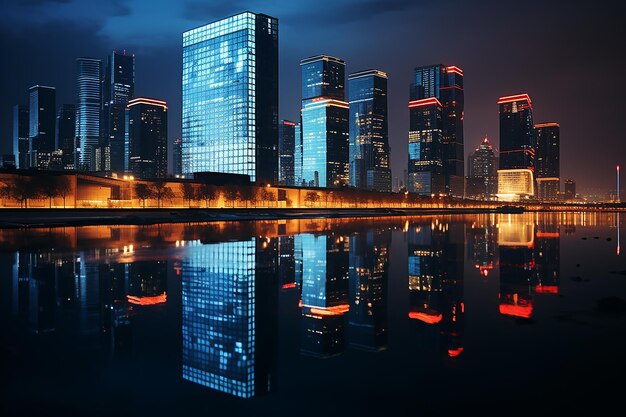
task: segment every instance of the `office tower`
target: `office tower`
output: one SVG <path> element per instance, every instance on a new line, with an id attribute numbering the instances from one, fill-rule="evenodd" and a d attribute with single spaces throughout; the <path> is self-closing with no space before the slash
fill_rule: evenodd
<path id="1" fill-rule="evenodd" d="M 101 99 L 101 83 L 100 79 L 101 69 L 101 60 L 90 58 L 76 58 L 77 70 L 76 132 L 77 170 L 94 171 L 98 168 L 101 168 L 101 161 L 96 161 L 95 155 L 95 151 L 100 145 Z"/>
<path id="2" fill-rule="evenodd" d="M 29 124 L 30 120 L 29 115 L 29 107 L 24 105 L 15 105 L 13 108 L 13 151 L 15 158 L 17 168 L 24 169 L 29 168 Z"/>
<path id="3" fill-rule="evenodd" d="M 468 158 L 468 177 L 466 195 L 470 197 L 482 199 L 489 199 L 496 196 L 497 188 L 497 170 L 495 153 L 486 136 L 481 143 Z"/>
<path id="4" fill-rule="evenodd" d="M 148 179 L 163 178 L 167 177 L 167 105 L 165 101 L 148 98 L 137 98 L 129 101 L 127 110 L 127 123 L 126 130 L 128 134 L 128 168 L 137 178 Z"/>
<path id="5" fill-rule="evenodd" d="M 276 317 L 278 306 L 276 283 L 276 262 L 277 248 L 275 239 L 268 244 L 265 239 L 253 238 L 249 240 L 190 246 L 182 263 L 182 374 L 184 379 L 234 396 L 247 398 L 274 390 L 275 366 Z"/>
<path id="6" fill-rule="evenodd" d="M 244 12 L 183 33 L 183 107 L 182 111 L 183 175 L 206 171 L 249 175 L 252 181 L 277 183 L 278 115 L 278 19 L 266 15 Z"/>
<path id="7" fill-rule="evenodd" d="M 300 62 L 302 75 L 302 181 L 306 186 L 321 187 L 340 187 L 349 183 L 349 129 L 348 125 L 349 111 L 349 105 L 345 101 L 345 61 L 325 54 L 304 59 Z"/>
<path id="8" fill-rule="evenodd" d="M 124 151 L 125 133 L 125 110 L 128 103 L 134 96 L 135 72 L 135 57 L 131 54 L 126 54 L 126 51 L 119 52 L 114 51 L 108 57 L 107 65 L 102 82 L 102 116 L 101 125 L 102 133 L 100 146 L 105 156 L 105 161 L 109 160 L 111 165 L 103 170 L 120 173 L 124 171 L 125 157 Z M 101 162 L 101 167 L 107 164 Z"/>
<path id="9" fill-rule="evenodd" d="M 0 156 L 0 167 L 2 168 L 6 168 L 13 169 L 17 168 L 16 162 L 14 154 L 3 154 L 1 155 Z"/>
<path id="10" fill-rule="evenodd" d="M 500 153 L 498 178 L 498 197 L 503 200 L 515 200 L 529 197 L 534 195 L 535 145 L 533 126 L 532 105 L 530 98 L 527 94 L 502 97 L 498 100 L 500 119 Z"/>
<path id="11" fill-rule="evenodd" d="M 294 136 L 295 140 L 294 153 L 294 186 L 302 186 L 303 184 L 302 170 L 303 166 L 303 153 L 302 132 L 301 123 L 298 123 L 294 128 Z"/>
<path id="12" fill-rule="evenodd" d="M 58 111 L 56 121 L 56 141 L 58 149 L 60 149 L 62 153 L 62 165 L 63 169 L 75 169 L 75 131 L 76 109 L 74 105 L 70 104 L 62 104 Z"/>
<path id="13" fill-rule="evenodd" d="M 296 142 L 295 141 L 295 123 L 287 120 L 281 120 L 279 124 L 279 129 L 278 164 L 278 182 L 285 185 L 294 185 L 294 155 Z"/>
<path id="14" fill-rule="evenodd" d="M 387 74 L 378 70 L 369 70 L 350 74 L 348 78 L 349 90 L 349 140 L 349 164 L 350 185 L 359 188 L 384 192 L 391 192 L 391 172 L 389 165 L 388 124 L 387 111 Z"/>
<path id="15" fill-rule="evenodd" d="M 576 198 L 576 185 L 575 181 L 571 179 L 567 179 L 565 182 L 564 187 L 564 194 L 565 200 L 572 200 Z"/>
<path id="16" fill-rule="evenodd" d="M 30 100 L 29 121 L 29 160 L 30 166 L 39 169 L 48 169 L 50 156 L 52 152 L 56 149 L 55 141 L 56 95 L 56 89 L 52 87 L 36 85 L 29 89 Z"/>
<path id="17" fill-rule="evenodd" d="M 386 349 L 388 320 L 387 307 L 387 289 L 389 274 L 389 249 L 391 241 L 391 230 L 380 229 L 356 233 L 350 236 L 349 279 L 349 298 L 350 302 L 349 319 L 349 342 L 351 346 L 361 349 L 372 351 L 378 351 Z"/>
<path id="18" fill-rule="evenodd" d="M 408 187 L 409 191 L 421 194 L 444 193 L 462 198 L 464 194 L 464 135 L 463 131 L 464 103 L 463 71 L 458 67 L 438 64 L 416 68 L 410 90 L 409 170 Z"/>
<path id="19" fill-rule="evenodd" d="M 172 153 L 173 151 L 173 173 L 176 178 L 182 176 L 182 139 L 180 138 L 174 139 Z"/>
<path id="20" fill-rule="evenodd" d="M 560 127 L 558 123 L 551 122 L 549 123 L 534 124 L 534 131 L 536 143 L 535 166 L 536 170 L 537 188 L 538 197 L 542 200 L 547 201 L 553 201 L 557 200 L 560 189 Z"/>

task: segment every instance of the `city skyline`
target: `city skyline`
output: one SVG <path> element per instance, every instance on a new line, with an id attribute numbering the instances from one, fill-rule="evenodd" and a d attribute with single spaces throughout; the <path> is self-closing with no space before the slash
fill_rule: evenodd
<path id="1" fill-rule="evenodd" d="M 576 27 L 575 17 L 588 12 L 574 5 L 559 25 L 563 30 L 549 33 L 540 28 L 523 40 L 509 40 L 510 50 L 496 36 L 497 32 L 524 18 L 532 27 L 560 13 L 558 4 L 542 5 L 540 16 L 525 12 L 496 23 L 493 18 L 511 7 L 501 3 L 479 18 L 492 25 L 475 31 L 478 8 L 470 8 L 463 19 L 457 19 L 443 39 L 435 39 L 423 47 L 408 45 L 394 53 L 383 47 L 399 32 L 427 34 L 429 25 L 409 32 L 407 21 L 421 12 L 424 16 L 435 16 L 447 6 L 415 6 L 409 2 L 373 3 L 371 14 L 351 11 L 349 2 L 339 2 L 328 10 L 329 16 L 319 11 L 322 18 L 314 25 L 307 18 L 306 5 L 283 7 L 277 4 L 262 8 L 251 2 L 227 6 L 209 5 L 192 15 L 188 10 L 198 6 L 188 2 L 181 5 L 162 3 L 163 11 L 147 16 L 138 16 L 142 1 L 133 1 L 117 10 L 95 8 L 95 27 L 100 29 L 96 35 L 88 34 L 79 39 L 75 35 L 87 31 L 83 7 L 73 3 L 74 8 L 64 4 L 51 9 L 51 3 L 43 2 L 29 6 L 8 4 L 6 16 L 12 24 L 2 25 L 2 37 L 9 40 L 10 49 L 28 46 L 29 54 L 16 52 L 18 58 L 28 63 L 21 72 L 1 66 L 6 93 L 0 103 L 0 135 L 4 154 L 11 135 L 12 105 L 26 102 L 25 91 L 35 83 L 57 87 L 57 103 L 71 103 L 74 96 L 73 64 L 76 57 L 91 56 L 103 58 L 114 49 L 131 49 L 137 57 L 137 96 L 145 94 L 164 98 L 171 106 L 170 143 L 180 136 L 180 39 L 182 31 L 216 20 L 248 8 L 277 17 L 281 21 L 280 56 L 280 119 L 296 120 L 299 108 L 299 59 L 319 53 L 326 53 L 342 57 L 347 63 L 346 72 L 376 67 L 389 73 L 389 104 L 391 163 L 394 177 L 400 177 L 406 161 L 406 134 L 408 130 L 407 85 L 414 67 L 438 62 L 452 62 L 463 68 L 466 77 L 465 130 L 465 159 L 487 133 L 499 149 L 496 97 L 526 91 L 538 105 L 535 120 L 557 120 L 561 125 L 563 137 L 561 179 L 575 178 L 580 192 L 608 193 L 614 186 L 614 170 L 625 145 L 619 138 L 618 126 L 605 122 L 618 107 L 610 105 L 621 95 L 583 88 L 571 89 L 571 85 L 585 73 L 585 68 L 606 56 L 611 42 L 594 45 L 613 29 L 609 23 L 597 29 Z M 74 22 L 37 46 L 32 43 L 33 33 L 19 31 L 14 22 L 23 22 L 28 12 L 38 9 L 50 12 L 33 22 L 41 28 L 49 27 L 64 21 Z M 164 17 L 165 10 L 171 12 L 165 24 L 149 36 L 118 29 L 121 21 L 143 18 L 138 27 Z M 380 24 L 386 34 L 375 28 L 363 43 L 349 36 L 353 29 L 367 27 L 378 11 L 382 23 L 397 19 L 397 25 Z M 570 42 L 559 52 L 549 54 L 560 41 L 560 36 L 574 37 L 571 42 L 591 54 L 589 59 L 581 61 Z M 595 153 L 579 154 L 579 150 L 590 137 L 605 146 L 594 147 Z M 34 63 L 56 53 L 58 63 L 45 69 Z M 464 34 L 475 48 L 452 43 L 455 34 Z M 339 41 L 325 33 L 329 27 L 347 36 Z M 580 117 L 583 105 L 592 101 L 603 102 L 605 106 L 585 107 L 585 117 Z M 160 71 L 150 70 L 157 58 L 163 63 Z M 330 13 L 340 11 L 346 19 L 330 19 Z M 588 173 L 585 177 L 575 175 L 583 163 Z M 72 42 L 58 40 L 72 32 Z M 528 65 L 527 62 L 538 62 L 541 57 L 542 65 Z M 494 45 L 500 45 L 497 55 L 492 49 Z M 458 11 L 465 10 L 468 6 L 458 5 Z"/>

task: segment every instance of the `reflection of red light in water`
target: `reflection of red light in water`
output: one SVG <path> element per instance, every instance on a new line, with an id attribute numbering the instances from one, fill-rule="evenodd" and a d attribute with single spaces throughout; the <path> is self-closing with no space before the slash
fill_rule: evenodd
<path id="1" fill-rule="evenodd" d="M 349 307 L 348 303 L 343 305 L 339 305 L 325 308 L 321 307 L 310 307 L 310 312 L 315 315 L 326 316 L 332 316 L 341 315 L 349 311 Z"/>
<path id="2" fill-rule="evenodd" d="M 435 324 L 441 322 L 442 318 L 442 314 L 432 314 L 421 312 L 409 312 L 408 317 L 411 319 L 416 319 L 428 324 Z"/>
<path id="3" fill-rule="evenodd" d="M 559 238 L 560 236 L 561 235 L 557 232 L 537 232 L 536 234 L 536 238 Z"/>
<path id="4" fill-rule="evenodd" d="M 456 357 L 457 357 L 462 353 L 464 349 L 463 347 L 460 347 L 456 349 L 449 349 L 448 351 L 448 355 L 453 358 Z"/>
<path id="5" fill-rule="evenodd" d="M 558 294 L 558 291 L 559 287 L 555 285 L 536 285 L 534 289 L 536 293 L 547 294 Z"/>
<path id="6" fill-rule="evenodd" d="M 293 283 L 287 283 L 282 285 L 282 289 L 287 289 L 296 288 L 296 286 L 295 282 L 291 282 Z"/>
<path id="7" fill-rule="evenodd" d="M 163 293 L 163 294 L 155 296 L 138 297 L 136 296 L 127 295 L 128 302 L 132 304 L 145 306 L 149 305 L 153 305 L 165 303 L 167 301 L 166 292 Z"/>
<path id="8" fill-rule="evenodd" d="M 525 318 L 530 318 L 532 314 L 533 309 L 532 304 L 525 305 L 505 304 L 500 304 L 499 308 L 500 314 L 511 316 Z"/>

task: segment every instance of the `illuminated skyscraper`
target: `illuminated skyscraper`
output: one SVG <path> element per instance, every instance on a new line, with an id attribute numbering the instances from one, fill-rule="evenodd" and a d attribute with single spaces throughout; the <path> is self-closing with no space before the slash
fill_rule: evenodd
<path id="1" fill-rule="evenodd" d="M 387 74 L 378 70 L 370 70 L 350 74 L 348 78 L 350 98 L 349 129 L 350 145 L 349 149 L 350 173 L 350 185 L 359 188 L 387 192 L 391 192 L 391 172 L 389 165 L 388 124 L 387 113 Z"/>
<path id="2" fill-rule="evenodd" d="M 294 128 L 294 136 L 295 140 L 294 153 L 294 185 L 301 186 L 302 184 L 303 153 L 302 132 L 301 123 L 298 123 Z"/>
<path id="3" fill-rule="evenodd" d="M 279 183 L 286 185 L 294 185 L 294 163 L 295 139 L 295 123 L 287 120 L 280 120 L 279 127 L 278 165 L 278 177 Z"/>
<path id="4" fill-rule="evenodd" d="M 576 183 L 575 181 L 571 179 L 567 179 L 565 182 L 564 187 L 564 196 L 566 200 L 572 200 L 576 198 Z"/>
<path id="5" fill-rule="evenodd" d="M 134 55 L 114 51 L 108 57 L 107 67 L 104 73 L 102 88 L 102 140 L 100 144 L 106 159 L 110 160 L 110 167 L 105 170 L 120 173 L 124 171 L 125 159 L 124 149 L 125 135 L 125 109 L 130 99 L 134 97 L 135 71 L 135 60 Z"/>
<path id="6" fill-rule="evenodd" d="M 29 107 L 24 105 L 15 105 L 13 108 L 13 151 L 15 158 L 17 168 L 26 169 L 30 166 L 29 161 Z"/>
<path id="7" fill-rule="evenodd" d="M 340 59 L 325 55 L 309 57 L 301 61 L 302 81 L 302 181 L 306 186 L 323 187 L 339 187 L 348 183 L 349 178 L 349 129 L 348 125 L 349 111 L 349 105 L 345 101 L 345 62 Z"/>
<path id="8" fill-rule="evenodd" d="M 147 98 L 137 98 L 129 101 L 127 112 L 128 125 L 125 129 L 128 133 L 128 170 L 138 178 L 146 179 L 163 178 L 167 177 L 167 105 L 165 101 Z"/>
<path id="9" fill-rule="evenodd" d="M 440 64 L 416 68 L 410 90 L 409 169 L 408 187 L 409 191 L 421 194 L 444 193 L 460 197 L 464 196 L 464 136 L 463 129 L 464 107 L 463 72 L 459 67 Z"/>
<path id="10" fill-rule="evenodd" d="M 183 106 L 182 113 L 183 175 L 206 171 L 249 175 L 252 181 L 267 181 L 276 184 L 278 161 L 277 157 L 278 143 L 278 19 L 266 15 L 244 12 L 183 33 Z"/>
<path id="11" fill-rule="evenodd" d="M 56 140 L 57 146 L 62 152 L 62 161 L 63 169 L 75 169 L 75 131 L 76 109 L 73 104 L 62 104 L 58 111 L 56 121 Z"/>
<path id="12" fill-rule="evenodd" d="M 542 200 L 554 201 L 558 198 L 558 194 L 560 190 L 560 127 L 558 123 L 551 122 L 551 123 L 534 124 L 534 129 L 536 144 L 536 172 L 536 177 L 538 185 L 538 197 Z"/>
<path id="13" fill-rule="evenodd" d="M 466 194 L 471 197 L 485 199 L 495 196 L 497 189 L 497 170 L 495 153 L 487 137 L 485 137 L 479 147 L 468 157 L 468 177 Z"/>
<path id="14" fill-rule="evenodd" d="M 40 169 L 49 169 L 49 163 L 51 153 L 56 149 L 55 140 L 56 106 L 56 89 L 51 87 L 36 85 L 29 89 L 30 102 L 29 121 L 29 161 L 30 167 L 34 167 Z"/>
<path id="15" fill-rule="evenodd" d="M 175 140 L 174 139 L 172 151 L 173 155 L 173 174 L 176 176 L 182 176 L 182 140 L 183 139 L 179 138 Z"/>
<path id="16" fill-rule="evenodd" d="M 76 58 L 77 68 L 76 134 L 76 146 L 78 153 L 77 158 L 77 168 L 81 170 L 94 171 L 101 165 L 101 161 L 96 161 L 96 150 L 100 145 L 101 99 L 101 62 L 99 59 L 87 58 Z"/>

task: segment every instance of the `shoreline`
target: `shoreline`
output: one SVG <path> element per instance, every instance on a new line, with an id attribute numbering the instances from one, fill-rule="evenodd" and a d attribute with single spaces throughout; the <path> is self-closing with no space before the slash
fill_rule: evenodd
<path id="1" fill-rule="evenodd" d="M 322 218 L 399 217 L 426 215 L 478 214 L 503 213 L 495 208 L 454 208 L 418 208 L 398 209 L 376 208 L 345 208 L 333 209 L 313 208 L 307 209 L 273 208 L 220 208 L 198 209 L 193 208 L 161 209 L 97 209 L 91 208 L 79 209 L 0 209 L 0 229 L 56 227 L 111 225 L 150 225 L 164 223 L 189 223 L 223 221 L 243 221 Z M 573 210 L 525 210 L 525 212 L 545 211 L 556 212 L 565 211 L 569 212 Z M 618 212 L 623 210 L 606 210 L 590 209 L 584 211 Z"/>

